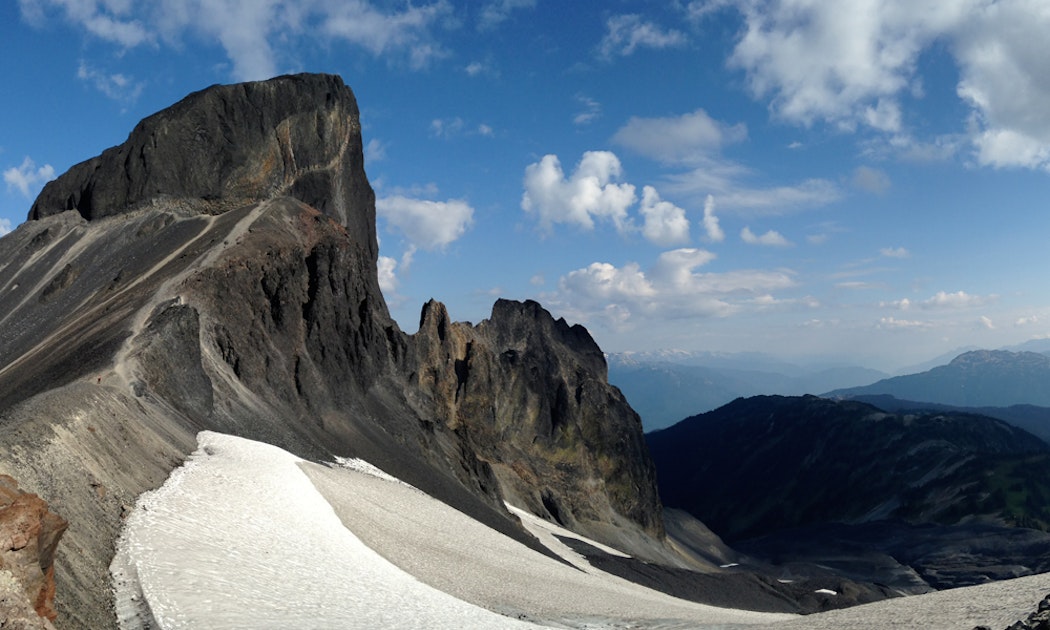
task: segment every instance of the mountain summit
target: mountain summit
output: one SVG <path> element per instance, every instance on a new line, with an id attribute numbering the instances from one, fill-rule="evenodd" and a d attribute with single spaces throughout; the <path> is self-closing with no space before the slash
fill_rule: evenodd
<path id="1" fill-rule="evenodd" d="M 423 307 L 421 332 L 408 336 L 392 321 L 378 284 L 374 197 L 363 168 L 359 115 L 354 95 L 336 75 L 300 75 L 205 89 L 140 122 L 124 143 L 73 167 L 44 188 L 24 224 L 0 242 L 0 471 L 42 497 L 71 523 L 55 558 L 59 625 L 68 628 L 112 627 L 109 564 L 124 516 L 142 492 L 158 487 L 195 447 L 197 433 L 206 429 L 267 442 L 309 459 L 330 461 L 333 456 L 360 456 L 475 519 L 534 548 L 542 548 L 504 507 L 504 500 L 644 559 L 669 559 L 655 480 L 638 417 L 607 379 L 604 357 L 585 329 L 555 319 L 537 303 L 497 302 L 490 319 L 475 326 L 451 322 L 443 306 L 434 301 Z"/>

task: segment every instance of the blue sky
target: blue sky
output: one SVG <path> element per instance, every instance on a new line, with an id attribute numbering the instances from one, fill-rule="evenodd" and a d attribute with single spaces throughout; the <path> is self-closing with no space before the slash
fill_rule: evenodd
<path id="1" fill-rule="evenodd" d="M 18 226 L 45 180 L 123 140 L 138 120 L 207 85 L 306 71 L 339 73 L 355 91 L 361 108 L 368 174 L 377 193 L 384 293 L 402 329 L 415 331 L 420 305 L 432 296 L 446 303 L 455 320 L 484 320 L 495 297 L 539 300 L 556 315 L 587 326 L 605 351 L 651 350 L 760 351 L 799 361 L 830 359 L 888 369 L 914 363 L 956 348 L 1006 346 L 1050 335 L 1050 284 L 1046 282 L 1050 179 L 1050 71 L 1044 41 L 1050 29 L 1050 5 L 1042 0 L 668 0 L 561 1 L 547 0 L 156 0 L 24 0 L 0 3 L 0 39 L 4 94 L 0 101 L 0 234 Z"/>

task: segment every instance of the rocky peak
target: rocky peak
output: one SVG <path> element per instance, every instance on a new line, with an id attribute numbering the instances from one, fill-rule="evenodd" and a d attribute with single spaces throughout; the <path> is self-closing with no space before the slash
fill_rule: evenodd
<path id="1" fill-rule="evenodd" d="M 374 214 L 350 209 L 373 207 L 375 198 L 363 175 L 363 158 L 358 107 L 353 93 L 337 75 L 303 74 L 278 77 L 267 81 L 208 87 L 139 122 L 124 143 L 71 168 L 67 173 L 46 185 L 30 211 L 29 219 L 37 219 L 74 209 L 89 220 L 125 213 L 158 200 L 182 200 L 189 208 L 213 214 L 281 195 L 290 195 L 338 220 L 347 227 L 374 231 Z"/>
<path id="2" fill-rule="evenodd" d="M 605 357 L 586 329 L 555 318 L 536 302 L 498 300 L 489 319 L 475 325 L 450 321 L 445 306 L 433 301 L 423 307 L 420 328 L 410 344 L 415 353 L 410 380 L 428 397 L 432 409 L 441 411 L 435 421 L 452 429 L 481 460 L 490 466 L 504 496 L 521 507 L 614 544 L 624 542 L 610 539 L 608 533 L 627 523 L 657 537 L 663 536 L 660 504 L 656 492 L 655 475 L 643 437 L 640 420 L 617 389 L 607 383 Z"/>

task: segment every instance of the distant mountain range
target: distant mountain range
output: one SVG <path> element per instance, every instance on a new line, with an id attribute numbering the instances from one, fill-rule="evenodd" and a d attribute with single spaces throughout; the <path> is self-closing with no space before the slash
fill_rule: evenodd
<path id="1" fill-rule="evenodd" d="M 665 428 L 689 416 L 714 409 L 737 398 L 765 394 L 793 395 L 812 394 L 862 383 L 869 383 L 888 376 L 885 372 L 854 366 L 826 366 L 807 368 L 754 353 L 728 354 L 674 352 L 615 354 L 607 356 L 610 382 L 620 388 L 633 408 L 638 412 L 647 431 Z"/>
<path id="2" fill-rule="evenodd" d="M 1017 404 L 1050 406 L 1050 355 L 1028 351 L 1015 352 L 1004 350 L 977 350 L 961 354 L 947 364 L 920 373 L 883 379 L 870 385 L 837 389 L 828 392 L 826 396 L 838 398 L 852 398 L 858 396 L 889 395 L 900 399 L 969 407 L 1006 407 Z"/>

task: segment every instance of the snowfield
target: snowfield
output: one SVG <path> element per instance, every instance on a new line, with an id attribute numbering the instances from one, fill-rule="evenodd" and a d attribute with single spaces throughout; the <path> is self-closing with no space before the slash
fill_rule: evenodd
<path id="1" fill-rule="evenodd" d="M 908 627 L 968 629 L 980 623 L 1000 628 L 1027 614 L 1050 589 L 1050 576 L 1040 576 L 889 601 L 806 617 L 722 609 L 673 598 L 594 569 L 551 534 L 566 535 L 551 524 L 514 509 L 528 529 L 572 566 L 534 551 L 357 459 L 327 466 L 306 462 L 276 447 L 212 432 L 200 433 L 196 452 L 158 490 L 142 495 L 127 520 L 111 568 L 120 628 L 215 628 L 418 629 L 655 628 L 879 628 Z"/>

